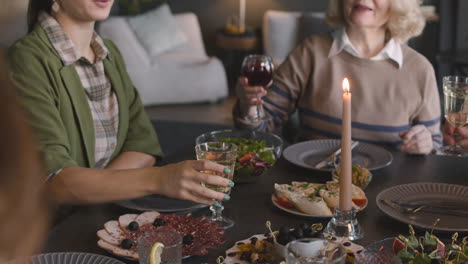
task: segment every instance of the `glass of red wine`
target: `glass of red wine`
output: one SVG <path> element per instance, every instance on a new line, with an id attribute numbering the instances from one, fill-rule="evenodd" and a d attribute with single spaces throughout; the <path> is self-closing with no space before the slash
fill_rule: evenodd
<path id="1" fill-rule="evenodd" d="M 247 78 L 249 86 L 261 86 L 265 88 L 271 82 L 273 73 L 274 67 L 271 57 L 263 55 L 249 55 L 244 58 L 242 65 L 241 75 Z M 263 108 L 262 104 L 257 104 L 257 108 L 255 113 L 251 113 L 248 117 L 251 121 L 256 122 L 267 119 L 266 115 Z M 257 100 L 261 100 L 260 96 Z"/>

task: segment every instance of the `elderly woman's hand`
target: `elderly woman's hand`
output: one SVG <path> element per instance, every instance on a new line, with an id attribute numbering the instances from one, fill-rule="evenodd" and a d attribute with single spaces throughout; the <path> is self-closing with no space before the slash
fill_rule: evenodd
<path id="1" fill-rule="evenodd" d="M 239 99 L 241 108 L 245 110 L 247 107 L 258 105 L 263 103 L 261 99 L 261 97 L 266 96 L 267 92 L 264 87 L 260 86 L 249 86 L 248 83 L 248 79 L 245 77 L 240 77 L 239 80 L 239 85 L 237 85 L 237 95 Z M 271 81 L 266 87 L 269 87 L 272 83 Z"/>
<path id="2" fill-rule="evenodd" d="M 457 143 L 464 149 L 468 149 L 468 126 L 457 128 L 452 127 L 448 122 L 445 122 L 443 129 L 443 134 L 444 142 L 445 142 L 450 145 L 454 145 Z M 456 135 L 462 139 L 458 141 L 459 142 L 456 142 L 455 138 L 455 134 Z"/>
<path id="3" fill-rule="evenodd" d="M 432 135 L 425 125 L 421 125 L 414 126 L 408 131 L 400 133 L 400 137 L 403 139 L 403 143 L 400 147 L 400 151 L 412 154 L 429 154 L 433 148 Z"/>
<path id="4" fill-rule="evenodd" d="M 229 173 L 229 169 L 222 165 L 209 161 L 204 160 L 202 161 L 184 161 L 179 163 L 173 164 L 158 168 L 161 170 L 157 182 L 157 188 L 156 193 L 179 199 L 190 200 L 199 203 L 210 205 L 219 200 L 228 200 L 229 196 L 225 194 L 209 189 L 201 185 L 201 183 L 225 187 L 230 186 L 230 187 L 235 186 L 233 182 L 225 178 L 211 174 L 205 173 L 202 171 L 207 171 L 222 175 Z"/>

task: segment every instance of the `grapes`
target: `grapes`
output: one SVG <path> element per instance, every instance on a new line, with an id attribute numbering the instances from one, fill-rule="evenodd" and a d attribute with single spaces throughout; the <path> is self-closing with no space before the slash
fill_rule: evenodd
<path id="1" fill-rule="evenodd" d="M 303 229 L 299 228 L 295 228 L 292 232 L 292 235 L 294 235 L 294 237 L 299 238 L 297 239 L 302 238 L 304 237 L 304 233 Z"/>
<path id="2" fill-rule="evenodd" d="M 294 240 L 302 238 L 316 238 L 320 237 L 320 232 L 315 231 L 311 229 L 310 225 L 306 223 L 302 223 L 297 227 L 293 229 L 289 227 L 285 226 L 281 226 L 279 230 L 279 233 L 276 238 L 278 243 L 282 245 L 285 245 L 291 241 Z"/>

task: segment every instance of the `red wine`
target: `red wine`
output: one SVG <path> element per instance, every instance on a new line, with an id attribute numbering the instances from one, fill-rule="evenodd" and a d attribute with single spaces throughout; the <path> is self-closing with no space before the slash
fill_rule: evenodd
<path id="1" fill-rule="evenodd" d="M 248 84 L 251 86 L 265 86 L 269 84 L 272 78 L 272 69 L 271 65 L 268 64 L 263 62 L 256 62 L 258 63 L 253 63 L 249 64 L 249 63 L 242 68 L 242 75 L 248 79 Z"/>

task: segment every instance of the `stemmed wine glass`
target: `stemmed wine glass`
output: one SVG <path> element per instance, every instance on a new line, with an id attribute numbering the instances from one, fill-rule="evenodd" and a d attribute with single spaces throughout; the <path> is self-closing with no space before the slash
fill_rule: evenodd
<path id="1" fill-rule="evenodd" d="M 248 55 L 243 60 L 241 72 L 242 76 L 246 77 L 248 81 L 249 86 L 261 86 L 265 88 L 271 82 L 273 73 L 274 67 L 271 57 L 263 55 Z M 251 121 L 256 122 L 267 119 L 262 104 L 257 104 L 257 108 L 255 113 L 252 113 L 248 116 Z M 262 100 L 259 97 L 258 100 Z"/>
<path id="2" fill-rule="evenodd" d="M 445 119 L 451 126 L 455 128 L 459 128 L 464 126 L 468 124 L 468 77 L 454 76 L 447 76 L 443 78 L 444 101 L 444 105 Z M 464 156 L 468 154 L 468 150 L 465 150 L 456 143 L 454 146 L 446 146 L 441 149 L 445 154 L 453 156 Z M 454 135 L 456 142 L 458 142 L 459 135 Z"/>
<path id="3" fill-rule="evenodd" d="M 232 181 L 234 173 L 234 169 L 237 156 L 237 145 L 232 143 L 220 142 L 206 142 L 197 144 L 195 148 L 196 152 L 197 160 L 209 160 L 225 166 L 225 167 L 229 169 L 228 173 L 221 174 L 211 171 L 203 171 L 204 173 L 213 174 L 224 177 Z M 225 229 L 232 227 L 234 225 L 234 221 L 222 216 L 222 212 L 224 208 L 220 202 L 216 202 L 209 208 L 212 212 L 212 216 L 208 217 L 208 220 L 216 222 Z M 224 193 L 228 195 L 231 191 L 231 187 L 223 187 L 202 183 L 202 185 L 215 191 Z"/>

